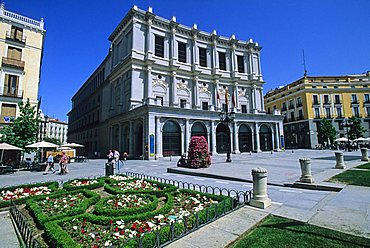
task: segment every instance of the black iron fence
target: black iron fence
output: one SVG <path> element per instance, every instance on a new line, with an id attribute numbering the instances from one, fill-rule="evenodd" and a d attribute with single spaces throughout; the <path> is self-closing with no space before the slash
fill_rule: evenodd
<path id="1" fill-rule="evenodd" d="M 10 203 L 10 209 L 9 207 L 10 214 L 15 223 L 20 234 L 23 240 L 24 244 L 26 248 L 41 248 L 42 246 L 39 242 L 35 237 L 30 227 L 29 226 L 27 219 L 25 217 L 19 210 L 16 206 L 12 200 Z"/>

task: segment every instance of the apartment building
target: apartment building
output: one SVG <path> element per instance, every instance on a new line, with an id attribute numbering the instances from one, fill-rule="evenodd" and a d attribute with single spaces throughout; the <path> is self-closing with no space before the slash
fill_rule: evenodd
<path id="1" fill-rule="evenodd" d="M 23 101 L 30 100 L 31 105 L 37 106 L 38 102 L 38 93 L 40 78 L 40 71 L 42 59 L 43 47 L 45 32 L 43 18 L 39 21 L 20 15 L 5 9 L 4 3 L 0 3 L 0 58 L 1 56 L 0 73 L 0 127 L 7 123 L 11 123 L 19 114 L 18 103 Z"/>
<path id="2" fill-rule="evenodd" d="M 186 153 L 191 136 L 198 135 L 204 136 L 209 144 L 209 149 L 213 154 L 224 153 L 229 149 L 235 153 L 242 152 L 280 150 L 283 133 L 281 115 L 266 114 L 264 110 L 263 93 L 263 81 L 260 62 L 260 45 L 252 40 L 245 41 L 239 40 L 233 34 L 230 38 L 218 35 L 216 31 L 209 33 L 199 30 L 195 23 L 191 28 L 178 23 L 175 16 L 170 21 L 154 14 L 151 7 L 146 11 L 134 6 L 122 20 L 109 37 L 111 44 L 109 54 L 72 98 L 72 109 L 69 113 L 69 142 L 83 143 L 90 154 L 104 154 L 108 149 L 113 148 L 128 152 L 131 157 L 142 157 L 149 159 Z M 220 120 L 220 112 L 225 111 L 236 116 L 232 124 L 228 125 Z"/>
<path id="3" fill-rule="evenodd" d="M 68 125 L 68 123 L 58 120 L 60 119 L 50 117 L 41 112 L 40 115 L 40 125 L 38 135 L 38 140 L 41 141 L 45 140 L 45 138 L 50 138 L 58 140 L 61 143 L 59 144 L 63 144 L 67 143 Z"/>
<path id="4" fill-rule="evenodd" d="M 370 72 L 367 73 L 341 76 L 305 76 L 292 83 L 285 86 L 268 92 L 265 96 L 265 105 L 267 112 L 271 112 L 276 109 L 280 110 L 284 117 L 284 130 L 286 147 L 291 148 L 314 148 L 318 143 L 317 132 L 320 121 L 324 118 L 330 119 L 337 132 L 337 137 L 345 137 L 346 131 L 343 125 L 345 119 L 354 116 L 361 118 L 362 124 L 367 130 L 364 137 L 370 137 Z"/>

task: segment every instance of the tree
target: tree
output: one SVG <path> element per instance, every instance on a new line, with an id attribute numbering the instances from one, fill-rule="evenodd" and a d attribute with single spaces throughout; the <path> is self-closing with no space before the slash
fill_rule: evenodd
<path id="1" fill-rule="evenodd" d="M 348 133 L 348 135 L 350 140 L 353 140 L 358 138 L 363 137 L 363 133 L 367 131 L 366 130 L 362 125 L 361 119 L 354 116 L 348 119 L 349 128 Z"/>
<path id="2" fill-rule="evenodd" d="M 46 137 L 45 139 L 44 137 L 44 141 L 52 143 L 60 146 L 61 145 L 61 141 L 59 139 L 55 138 Z"/>
<path id="3" fill-rule="evenodd" d="M 193 136 L 191 139 L 188 150 L 188 162 L 187 166 L 193 168 L 205 168 L 210 166 L 211 162 L 210 156 L 208 150 L 208 145 L 206 139 L 202 136 Z"/>
<path id="4" fill-rule="evenodd" d="M 27 101 L 23 103 L 24 102 L 19 102 L 20 116 L 15 119 L 13 123 L 9 124 L 3 128 L 0 132 L 0 141 L 8 143 L 21 148 L 25 150 L 25 146 L 35 142 L 37 138 L 36 136 L 39 128 L 39 121 L 40 123 L 39 117 L 36 113 L 36 106 L 31 106 L 28 98 Z"/>
<path id="5" fill-rule="evenodd" d="M 332 144 L 336 136 L 336 130 L 333 126 L 330 120 L 329 120 L 325 118 L 323 119 L 322 119 L 318 127 L 318 139 L 321 144 L 325 142 L 327 142 L 327 144 Z"/>

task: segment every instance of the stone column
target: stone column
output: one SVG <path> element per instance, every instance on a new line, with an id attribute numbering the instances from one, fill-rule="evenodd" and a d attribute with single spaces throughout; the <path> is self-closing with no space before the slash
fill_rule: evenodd
<path id="1" fill-rule="evenodd" d="M 148 66 L 147 69 L 147 79 L 145 83 L 145 88 L 144 92 L 145 92 L 144 96 L 144 100 L 146 104 L 154 104 L 154 101 L 152 97 L 152 70 L 151 66 Z"/>
<path id="2" fill-rule="evenodd" d="M 161 133 L 160 118 L 158 115 L 156 118 L 156 123 L 155 128 L 156 132 L 155 137 L 156 158 L 161 157 L 163 156 L 161 150 L 161 143 L 162 138 Z"/>
<path id="3" fill-rule="evenodd" d="M 177 92 L 176 77 L 176 73 L 174 70 L 171 74 L 171 98 L 172 96 L 171 102 L 171 106 L 178 106 Z"/>
<path id="4" fill-rule="evenodd" d="M 152 20 L 150 17 L 147 21 L 147 25 L 146 42 L 146 50 L 147 48 L 146 55 L 147 59 L 151 59 L 152 57 L 153 50 L 152 41 Z"/>
<path id="5" fill-rule="evenodd" d="M 216 154 L 217 154 L 216 145 L 216 131 L 214 123 L 214 121 L 211 121 L 211 129 L 212 143 L 211 141 L 212 148 L 211 150 L 213 155 Z"/>
<path id="6" fill-rule="evenodd" d="M 260 145 L 259 130 L 258 123 L 255 123 L 255 146 L 256 144 L 255 150 L 256 152 L 260 152 Z"/>
<path id="7" fill-rule="evenodd" d="M 214 82 L 214 83 L 213 87 L 214 86 L 213 90 L 214 90 L 213 94 L 214 102 L 214 109 L 212 110 L 217 111 L 218 111 L 219 108 L 218 103 L 219 105 L 217 97 L 218 93 L 219 80 L 216 79 Z"/>
<path id="8" fill-rule="evenodd" d="M 176 51 L 176 37 L 176 28 L 177 24 L 174 22 L 176 22 L 176 18 L 174 17 L 172 17 L 171 24 L 171 51 L 170 49 L 171 53 L 170 55 L 171 63 L 172 65 L 176 64 L 176 55 L 175 57 Z"/>
<path id="9" fill-rule="evenodd" d="M 194 102 L 193 109 L 199 109 L 200 104 L 199 103 L 199 94 L 198 79 L 199 79 L 196 75 L 193 80 L 193 85 L 194 99 L 193 104 Z"/>
<path id="10" fill-rule="evenodd" d="M 189 127 L 189 119 L 186 119 L 185 122 L 185 149 L 184 153 L 186 153 L 187 155 L 188 150 L 190 135 L 191 131 Z"/>
<path id="11" fill-rule="evenodd" d="M 314 178 L 312 177 L 311 170 L 311 162 L 309 158 L 302 158 L 300 159 L 299 160 L 301 169 L 301 173 L 300 182 L 308 183 L 312 183 L 314 182 Z"/>
<path id="12" fill-rule="evenodd" d="M 256 94 L 257 88 L 256 90 L 256 85 L 253 85 L 252 88 L 252 112 L 253 114 L 257 113 L 257 103 Z"/>
<path id="13" fill-rule="evenodd" d="M 129 136 L 130 134 L 129 143 L 129 149 L 128 153 L 130 157 L 133 157 L 134 155 L 134 132 L 133 123 L 131 120 L 129 123 Z"/>
<path id="14" fill-rule="evenodd" d="M 361 156 L 361 161 L 369 161 L 368 153 L 368 149 L 366 148 L 361 148 L 361 152 L 362 158 Z"/>
<path id="15" fill-rule="evenodd" d="M 267 191 L 267 169 L 263 168 L 253 168 L 252 170 L 253 184 L 253 197 L 250 202 L 250 205 L 255 207 L 264 209 L 270 206 L 271 204 L 271 200 L 272 199 L 268 198 Z"/>
<path id="16" fill-rule="evenodd" d="M 233 122 L 233 133 L 234 149 L 234 153 L 240 153 L 239 149 L 238 138 L 238 133 L 237 126 L 236 122 Z"/>
<path id="17" fill-rule="evenodd" d="M 346 165 L 345 167 L 343 152 L 335 152 L 336 160 L 335 170 L 336 169 L 345 169 Z"/>

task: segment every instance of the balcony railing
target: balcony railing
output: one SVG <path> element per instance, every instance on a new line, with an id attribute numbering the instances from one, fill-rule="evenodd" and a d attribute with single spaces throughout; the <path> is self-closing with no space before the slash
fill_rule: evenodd
<path id="1" fill-rule="evenodd" d="M 364 104 L 370 104 L 370 99 L 365 99 L 364 102 Z"/>
<path id="2" fill-rule="evenodd" d="M 290 106 L 289 104 L 289 109 L 294 109 L 294 105 L 292 103 Z"/>
<path id="3" fill-rule="evenodd" d="M 315 119 L 320 119 L 320 115 L 315 115 Z"/>
<path id="4" fill-rule="evenodd" d="M 320 104 L 319 101 L 313 101 L 313 105 L 319 105 Z"/>
<path id="5" fill-rule="evenodd" d="M 6 34 L 6 39 L 9 40 L 20 43 L 24 45 L 26 42 L 26 36 L 22 34 L 22 36 L 21 37 L 17 37 L 14 33 L 13 36 L 10 31 L 7 31 Z"/>
<path id="6" fill-rule="evenodd" d="M 353 100 L 352 99 L 351 104 L 359 104 L 358 100 Z"/>
<path id="7" fill-rule="evenodd" d="M 286 111 L 288 109 L 286 107 L 282 107 L 282 111 Z"/>
<path id="8" fill-rule="evenodd" d="M 330 118 L 328 119 L 332 118 L 331 114 L 327 114 L 326 117 L 326 118 Z"/>
<path id="9" fill-rule="evenodd" d="M 5 87 L 0 87 L 0 96 L 4 96 L 16 98 L 23 98 L 23 90 L 21 89 Z"/>
<path id="10" fill-rule="evenodd" d="M 330 105 L 330 101 L 324 101 L 324 103 L 322 104 L 326 105 Z"/>
<path id="11" fill-rule="evenodd" d="M 335 101 L 334 104 L 342 104 L 341 101 Z"/>
<path id="12" fill-rule="evenodd" d="M 2 60 L 2 66 L 9 67 L 13 68 L 18 69 L 24 70 L 25 64 L 25 62 L 23 61 L 11 58 L 3 57 Z"/>
<path id="13" fill-rule="evenodd" d="M 300 102 L 296 104 L 296 107 L 302 107 L 304 105 Z"/>
<path id="14" fill-rule="evenodd" d="M 297 120 L 303 120 L 304 118 L 304 116 L 299 116 L 298 115 Z"/>

